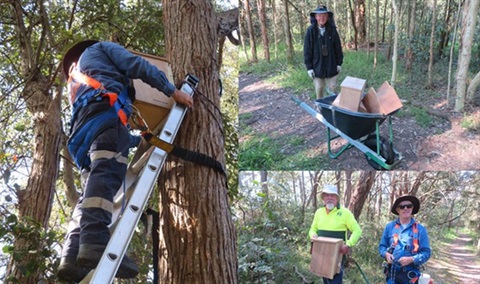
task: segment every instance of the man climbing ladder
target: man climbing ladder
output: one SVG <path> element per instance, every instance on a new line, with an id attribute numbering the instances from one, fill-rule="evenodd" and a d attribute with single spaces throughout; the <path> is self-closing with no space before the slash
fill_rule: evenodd
<path id="1" fill-rule="evenodd" d="M 127 122 L 131 111 L 131 103 L 135 100 L 134 93 L 129 85 L 130 79 L 139 79 L 174 99 L 178 103 L 190 107 L 194 104 L 192 97 L 176 88 L 168 80 L 163 72 L 142 58 L 131 53 L 120 45 L 109 42 L 100 42 L 88 40 L 78 43 L 68 50 L 63 59 L 63 71 L 69 78 L 69 89 L 72 106 L 71 136 L 68 143 L 69 150 L 84 178 L 84 191 L 74 210 L 62 252 L 58 275 L 61 280 L 78 282 L 84 278 L 90 269 L 95 268 L 99 262 L 110 238 L 109 225 L 112 221 L 113 199 L 121 185 L 126 173 L 128 148 L 137 145 L 139 140 L 130 138 Z M 122 278 L 134 278 L 138 273 L 138 266 L 125 255 L 115 276 Z"/>

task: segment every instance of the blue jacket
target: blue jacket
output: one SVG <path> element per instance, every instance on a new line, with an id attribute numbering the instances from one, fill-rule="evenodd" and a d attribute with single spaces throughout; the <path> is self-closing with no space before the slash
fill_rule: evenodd
<path id="1" fill-rule="evenodd" d="M 421 265 L 428 261 L 431 255 L 431 247 L 430 249 L 428 234 L 424 226 L 418 223 L 417 227 L 418 229 L 418 234 L 419 248 L 417 253 L 413 253 L 413 225 L 415 221 L 412 217 L 410 223 L 404 228 L 399 228 L 399 240 L 393 252 L 394 262 L 399 260 L 403 256 L 413 256 L 415 266 Z M 379 246 L 379 252 L 382 258 L 385 258 L 386 251 L 390 248 L 394 241 L 393 235 L 395 234 L 395 225 L 398 224 L 401 226 L 399 219 L 397 219 L 387 224 L 384 230 Z"/>
<path id="2" fill-rule="evenodd" d="M 86 49 L 82 54 L 77 65 L 79 71 L 97 80 L 110 92 L 121 93 L 125 85 L 127 85 L 130 79 L 140 79 L 149 85 L 170 97 L 175 91 L 175 86 L 169 82 L 164 73 L 155 66 L 151 64 L 146 60 L 139 56 L 133 54 L 123 47 L 115 43 L 109 42 L 99 42 Z M 85 90 L 79 90 L 77 96 L 81 95 Z"/>

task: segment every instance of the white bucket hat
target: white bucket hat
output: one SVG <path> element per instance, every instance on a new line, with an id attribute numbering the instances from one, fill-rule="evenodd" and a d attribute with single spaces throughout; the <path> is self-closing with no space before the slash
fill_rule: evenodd
<path id="1" fill-rule="evenodd" d="M 338 190 L 337 186 L 328 184 L 326 185 L 325 185 L 322 191 L 322 195 L 323 193 L 332 194 L 338 195 L 336 196 L 339 197 Z"/>

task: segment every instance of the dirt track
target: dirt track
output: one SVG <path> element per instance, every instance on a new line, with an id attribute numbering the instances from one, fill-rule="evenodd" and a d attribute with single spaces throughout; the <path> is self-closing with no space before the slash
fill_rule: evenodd
<path id="1" fill-rule="evenodd" d="M 240 74 L 239 81 L 239 104 L 240 124 L 250 129 L 248 136 L 240 129 L 240 144 L 253 136 L 263 134 L 267 135 L 282 145 L 282 153 L 290 154 L 305 151 L 310 156 L 321 154 L 328 157 L 326 131 L 326 126 L 297 105 L 291 98 L 292 92 L 269 83 L 254 75 L 248 74 Z M 394 147 L 404 157 L 395 169 L 400 170 L 455 171 L 462 170 L 480 170 L 480 135 L 465 131 L 460 125 L 460 117 L 441 106 L 445 103 L 440 100 L 436 101 L 425 102 L 429 107 L 436 106 L 436 110 L 445 113 L 449 120 L 438 117 L 433 117 L 434 121 L 432 127 L 420 127 L 413 117 L 398 115 L 392 116 L 393 120 Z M 359 170 L 372 169 L 368 164 L 363 153 L 356 148 L 352 148 L 336 159 L 332 159 L 325 170 Z M 290 145 L 286 142 L 293 136 L 299 136 L 305 138 L 305 143 L 301 145 Z M 342 139 L 338 139 L 331 143 L 334 151 L 338 149 L 347 142 Z M 306 94 L 300 94 L 299 99 L 315 108 Z M 388 128 L 385 123 L 381 125 L 381 135 L 388 138 Z M 303 170 L 302 165 L 297 165 L 298 170 Z M 404 108 L 408 108 L 408 102 L 406 102 Z"/>

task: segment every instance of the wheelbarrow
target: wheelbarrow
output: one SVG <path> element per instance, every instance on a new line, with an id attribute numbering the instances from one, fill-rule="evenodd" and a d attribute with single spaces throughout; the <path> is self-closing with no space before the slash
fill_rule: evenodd
<path id="1" fill-rule="evenodd" d="M 396 111 L 386 115 L 374 113 L 367 113 L 355 112 L 331 105 L 337 96 L 334 94 L 314 101 L 315 105 L 320 109 L 320 113 L 315 110 L 307 104 L 294 96 L 290 96 L 296 103 L 314 117 L 327 126 L 328 152 L 329 156 L 333 159 L 337 158 L 349 148 L 355 147 L 365 154 L 366 159 L 371 166 L 378 170 L 384 169 L 389 170 L 393 168 L 402 160 L 402 156 L 393 146 L 392 116 Z M 341 137 L 349 142 L 336 152 L 332 152 L 331 141 Z M 385 120 L 388 120 L 389 138 L 382 137 L 379 132 L 380 126 Z M 331 131 L 335 132 L 337 135 L 332 135 Z"/>

